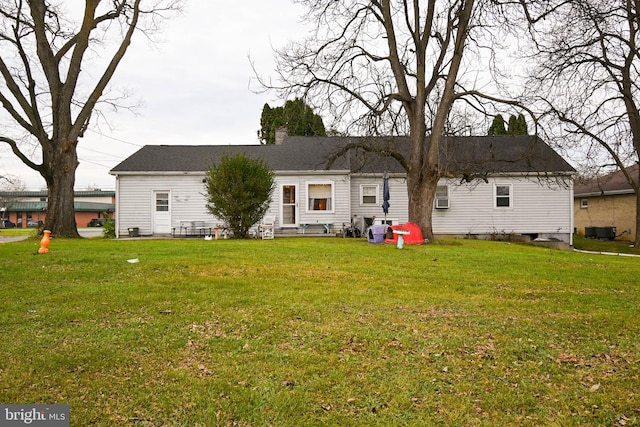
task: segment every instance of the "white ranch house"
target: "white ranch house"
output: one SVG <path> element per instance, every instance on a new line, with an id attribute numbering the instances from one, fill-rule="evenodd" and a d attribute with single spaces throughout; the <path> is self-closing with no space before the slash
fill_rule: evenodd
<path id="1" fill-rule="evenodd" d="M 223 154 L 241 151 L 251 158 L 263 158 L 275 172 L 276 187 L 267 216 L 275 219 L 275 235 L 282 235 L 338 232 L 355 217 L 370 223 L 383 221 L 382 200 L 383 175 L 389 174 L 391 196 L 387 222 L 394 224 L 408 222 L 408 202 L 405 172 L 394 158 L 354 149 L 330 162 L 329 158 L 349 144 L 364 142 L 380 147 L 391 144 L 401 152 L 408 151 L 408 138 L 286 137 L 281 143 L 273 145 L 202 146 L 172 145 L 146 145 L 110 171 L 116 178 L 116 233 L 118 237 L 128 236 L 133 228 L 140 235 L 177 235 L 186 224 L 196 224 L 206 228 L 224 225 L 206 210 L 205 171 Z M 434 205 L 433 226 L 436 235 L 485 237 L 505 233 L 572 243 L 573 223 L 573 177 L 575 170 L 560 156 L 539 138 L 531 136 L 502 136 L 498 137 L 447 137 L 441 152 L 440 167 L 450 177 L 441 179 Z"/>

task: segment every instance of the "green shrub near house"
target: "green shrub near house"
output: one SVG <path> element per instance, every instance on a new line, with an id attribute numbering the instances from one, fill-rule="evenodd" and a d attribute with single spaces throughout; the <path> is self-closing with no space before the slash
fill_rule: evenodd
<path id="1" fill-rule="evenodd" d="M 248 238 L 249 230 L 263 218 L 268 209 L 275 186 L 274 173 L 265 160 L 251 158 L 242 153 L 222 155 L 218 163 L 210 166 L 206 174 L 205 183 L 207 202 L 206 207 L 209 212 L 224 223 L 231 231 L 234 238 Z"/>
<path id="2" fill-rule="evenodd" d="M 640 264 L 636 258 L 584 254 L 498 242 L 452 240 L 423 246 L 374 245 L 363 239 L 293 238 L 269 240 L 52 240 L 48 255 L 36 255 L 38 239 L 0 245 L 0 298 L 3 302 L 0 318 L 4 338 L 0 343 L 0 402 L 69 403 L 72 425 L 216 425 L 341 426 L 432 425 L 525 426 L 554 425 L 639 425 L 640 351 L 638 313 Z"/>

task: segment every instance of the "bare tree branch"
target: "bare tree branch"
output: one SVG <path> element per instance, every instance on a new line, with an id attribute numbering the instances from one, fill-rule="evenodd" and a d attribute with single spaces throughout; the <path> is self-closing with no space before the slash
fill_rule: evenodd
<path id="1" fill-rule="evenodd" d="M 21 162 L 40 173 L 47 185 L 49 198 L 46 221 L 54 236 L 59 235 L 78 237 L 73 209 L 73 189 L 78 162 L 77 145 L 90 123 L 90 118 L 102 115 L 96 108 L 101 99 L 115 106 L 115 98 L 104 99 L 104 94 L 130 44 L 134 33 L 153 29 L 158 18 L 179 9 L 180 0 L 85 0 L 78 22 L 63 14 L 60 3 L 43 0 L 20 1 L 0 3 L 0 103 L 14 123 L 29 134 L 28 138 L 18 137 L 10 133 L 11 126 L 0 129 L 0 143 L 7 144 Z M 91 60 L 93 68 L 104 67 L 92 87 L 79 87 L 83 70 Z M 101 57 L 91 57 L 95 45 L 109 46 Z M 38 145 L 41 162 L 33 159 L 32 146 Z"/>
<path id="2" fill-rule="evenodd" d="M 554 0 L 547 2 L 536 2 L 522 0 L 535 42 L 536 67 L 528 83 L 530 89 L 536 92 L 545 111 L 559 123 L 566 136 L 562 140 L 566 147 L 569 141 L 577 146 L 584 155 L 582 167 L 599 167 L 614 164 L 622 170 L 637 195 L 636 244 L 640 245 L 640 189 L 633 178 L 626 172 L 626 168 L 639 160 L 640 146 L 640 91 L 638 87 L 640 59 L 640 52 L 637 45 L 640 28 L 638 1 L 626 0 L 610 2 L 591 0 Z"/>
<path id="3" fill-rule="evenodd" d="M 456 102 L 466 97 L 465 102 L 473 103 L 480 99 L 480 91 L 477 87 L 466 93 L 458 94 L 464 70 L 465 52 L 492 26 L 502 25 L 507 19 L 498 18 L 504 5 L 498 0 L 355 0 L 327 0 L 310 2 L 300 0 L 308 9 L 305 20 L 318 23 L 312 36 L 276 51 L 278 82 L 274 83 L 256 76 L 265 89 L 275 90 L 282 98 L 302 97 L 317 109 L 329 112 L 334 118 L 334 128 L 353 129 L 357 135 L 408 135 L 411 142 L 408 155 L 404 156 L 388 148 L 372 145 L 366 140 L 352 141 L 335 156 L 345 155 L 352 150 L 381 154 L 397 160 L 406 171 L 409 202 L 409 219 L 419 224 L 426 238 L 432 238 L 431 210 L 437 182 L 444 172 L 439 166 L 439 149 L 443 136 L 447 133 L 450 114 Z"/>

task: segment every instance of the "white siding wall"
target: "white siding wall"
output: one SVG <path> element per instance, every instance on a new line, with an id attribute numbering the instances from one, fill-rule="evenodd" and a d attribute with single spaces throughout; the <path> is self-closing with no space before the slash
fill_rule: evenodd
<path id="1" fill-rule="evenodd" d="M 118 177 L 117 218 L 118 236 L 127 236 L 129 227 L 138 227 L 141 235 L 151 235 L 153 230 L 154 199 L 153 201 L 153 190 L 165 190 L 170 192 L 171 227 L 176 227 L 183 221 L 204 221 L 209 225 L 221 224 L 219 220 L 209 213 L 206 208 L 206 190 L 202 181 L 205 175 L 181 175 L 142 175 L 130 176 L 126 175 Z M 276 176 L 272 202 L 266 215 L 276 217 L 276 229 L 280 223 L 280 186 L 283 183 L 298 185 L 298 206 L 299 224 L 315 224 L 332 223 L 332 231 L 341 229 L 343 223 L 350 222 L 350 179 L 348 175 L 324 174 L 305 176 Z M 333 183 L 334 191 L 333 212 L 308 212 L 307 183 L 321 183 Z M 318 229 L 312 230 L 317 232 L 323 230 L 320 224 Z"/>
<path id="2" fill-rule="evenodd" d="M 116 200 L 118 236 L 126 236 L 130 227 L 139 227 L 141 235 L 152 235 L 154 207 L 153 190 L 169 190 L 170 196 L 171 227 L 179 226 L 180 221 L 204 221 L 210 225 L 220 222 L 206 210 L 205 186 L 202 182 L 204 175 L 153 175 L 119 176 L 117 182 L 118 194 Z"/>
<path id="3" fill-rule="evenodd" d="M 435 234 L 486 234 L 501 233 L 538 234 L 542 237 L 551 237 L 564 234 L 570 237 L 572 232 L 572 185 L 553 185 L 535 179 L 505 177 L 489 179 L 489 183 L 475 181 L 470 184 L 459 184 L 459 180 L 442 180 L 439 185 L 449 185 L 449 209 L 434 209 L 433 225 Z M 276 217 L 276 228 L 280 227 L 280 188 L 283 183 L 298 185 L 298 214 L 299 224 L 313 224 L 332 223 L 332 232 L 341 229 L 343 223 L 348 224 L 353 216 L 383 218 L 382 203 L 382 178 L 333 174 L 315 174 L 306 176 L 276 175 L 272 202 L 267 215 Z M 155 175 L 119 176 L 117 182 L 117 214 L 118 236 L 126 236 L 128 227 L 139 227 L 141 235 L 152 235 L 153 215 L 153 190 L 168 190 L 171 195 L 170 207 L 172 228 L 178 226 L 181 221 L 204 221 L 212 226 L 221 223 L 207 211 L 203 175 Z M 314 212 L 308 210 L 307 183 L 332 182 L 334 186 L 334 212 Z M 390 210 L 387 216 L 403 223 L 408 221 L 408 199 L 405 179 L 392 177 L 390 181 Z M 512 184 L 512 208 L 495 208 L 494 184 Z M 378 206 L 360 204 L 360 184 L 379 184 Z"/>
<path id="4" fill-rule="evenodd" d="M 383 195 L 383 180 L 382 176 L 369 177 L 365 176 L 359 176 L 351 178 L 351 210 L 353 215 L 370 218 L 384 218 L 384 213 L 382 209 Z M 392 177 L 389 179 L 390 195 L 390 205 L 389 212 L 387 216 L 388 219 L 397 219 L 399 223 L 404 223 L 408 221 L 408 197 L 406 183 L 406 178 L 401 178 Z M 369 184 L 378 185 L 378 201 L 377 205 L 362 204 L 360 192 L 361 185 Z"/>
<path id="5" fill-rule="evenodd" d="M 561 233 L 570 236 L 572 232 L 571 183 L 563 185 L 525 178 L 504 177 L 502 178 L 491 178 L 488 183 L 476 182 L 461 185 L 455 180 L 442 180 L 439 185 L 448 185 L 450 205 L 449 209 L 435 209 L 433 217 L 434 232 L 440 234 L 485 234 L 500 233 L 539 234 L 543 238 Z M 495 208 L 495 199 L 494 188 L 496 184 L 512 185 L 512 206 L 508 208 Z"/>
<path id="6" fill-rule="evenodd" d="M 275 180 L 276 185 L 272 198 L 272 203 L 266 215 L 276 217 L 276 228 L 280 227 L 280 221 L 281 187 L 283 184 L 288 185 L 296 185 L 298 192 L 297 206 L 298 212 L 298 224 L 320 224 L 309 232 L 318 232 L 323 230 L 321 224 L 327 223 L 331 223 L 331 232 L 336 231 L 342 228 L 342 223 L 349 223 L 350 219 L 350 176 L 343 174 L 314 174 L 305 176 L 289 175 L 276 175 Z M 333 207 L 332 211 L 310 211 L 308 208 L 308 202 L 307 185 L 316 183 L 329 183 L 333 184 Z"/>
<path id="7" fill-rule="evenodd" d="M 279 219 L 280 221 L 279 214 L 278 205 L 280 198 L 279 192 L 279 188 L 276 181 L 276 185 L 272 194 L 272 198 L 271 203 L 265 215 L 266 216 L 270 216 L 276 219 L 275 225 L 276 229 L 279 225 Z"/>

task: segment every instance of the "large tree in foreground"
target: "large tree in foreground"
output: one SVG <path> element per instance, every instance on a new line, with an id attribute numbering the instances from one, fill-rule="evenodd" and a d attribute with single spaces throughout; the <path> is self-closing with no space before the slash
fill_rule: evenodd
<path id="1" fill-rule="evenodd" d="M 482 44 L 490 46 L 495 42 L 482 22 L 491 23 L 494 33 L 501 24 L 499 11 L 494 8 L 496 0 L 383 0 L 359 1 L 339 0 L 301 1 L 308 9 L 307 21 L 318 23 L 312 37 L 277 51 L 278 72 L 282 81 L 281 85 L 266 85 L 281 90 L 281 98 L 296 94 L 331 113 L 344 126 L 351 122 L 355 126 L 345 132 L 363 135 L 386 135 L 409 134 L 411 154 L 407 157 L 389 147 L 358 147 L 363 149 L 376 150 L 396 159 L 406 169 L 409 204 L 409 220 L 418 224 L 426 238 L 433 239 L 432 220 L 433 202 L 438 179 L 447 173 L 439 165 L 440 146 L 448 129 L 447 124 L 454 102 L 475 96 L 476 107 L 480 93 L 473 89 L 475 73 L 465 85 L 461 76 L 481 68 L 478 63 Z M 470 53 L 474 56 L 465 63 L 465 56 Z"/>
<path id="2" fill-rule="evenodd" d="M 532 92 L 538 96 L 547 112 L 561 124 L 560 142 L 574 153 L 584 153 L 579 165 L 585 169 L 597 170 L 614 166 L 620 169 L 636 195 L 636 247 L 640 247 L 640 176 L 631 176 L 629 166 L 640 161 L 640 2 L 628 0 L 550 0 L 545 2 L 522 0 L 535 42 L 533 57 L 537 65 L 529 81 Z"/>
<path id="3" fill-rule="evenodd" d="M 14 0 L 0 2 L 0 100 L 5 113 L 0 115 L 0 142 L 7 144 L 18 159 L 44 177 L 48 191 L 48 201 L 45 227 L 55 236 L 78 237 L 74 211 L 74 194 L 75 174 L 78 164 L 77 148 L 81 137 L 89 125 L 92 114 L 125 54 L 136 31 L 153 25 L 161 13 L 177 9 L 177 0 L 91 0 L 67 2 L 42 0 Z"/>

